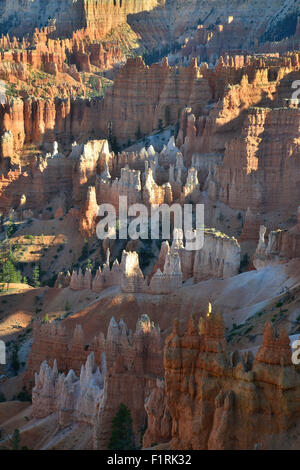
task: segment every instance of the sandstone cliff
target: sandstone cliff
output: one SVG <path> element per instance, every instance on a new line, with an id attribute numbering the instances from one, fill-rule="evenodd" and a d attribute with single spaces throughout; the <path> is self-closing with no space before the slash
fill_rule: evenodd
<path id="1" fill-rule="evenodd" d="M 253 263 L 256 269 L 260 269 L 271 264 L 285 263 L 290 259 L 299 258 L 300 254 L 300 208 L 298 208 L 298 218 L 297 225 L 289 230 L 283 230 L 271 231 L 268 235 L 268 243 L 265 242 L 266 228 L 263 224 L 260 228 L 259 240 L 256 251 L 254 255 Z"/>
<path id="2" fill-rule="evenodd" d="M 177 231 L 170 249 L 168 241 L 163 243 L 158 261 L 154 269 L 161 269 L 165 261 L 170 254 L 179 256 L 182 273 L 183 282 L 192 277 L 195 283 L 205 279 L 214 278 L 227 278 L 238 274 L 240 266 L 240 246 L 236 240 L 212 229 L 204 229 L 204 243 L 202 248 L 197 250 L 189 250 L 184 244 L 182 231 Z"/>
<path id="3" fill-rule="evenodd" d="M 62 370 L 64 357 L 60 355 L 59 361 L 54 360 L 52 370 L 45 361 L 41 364 L 39 373 L 35 377 L 35 386 L 32 391 L 32 399 L 33 405 L 32 418 L 38 419 L 45 418 L 54 413 L 59 428 L 64 429 L 71 425 L 84 424 L 90 426 L 92 438 L 89 443 L 90 448 L 99 449 L 106 449 L 109 441 L 111 425 L 120 403 L 127 404 L 132 414 L 134 431 L 138 442 L 140 434 L 145 423 L 145 412 L 144 405 L 145 397 L 149 395 L 156 385 L 156 378 L 161 380 L 163 375 L 162 358 L 162 345 L 159 328 L 154 326 L 147 315 L 143 315 L 138 322 L 135 333 L 130 332 L 123 320 L 118 324 L 112 317 L 105 341 L 102 336 L 100 342 L 94 341 L 100 346 L 98 352 L 87 352 L 86 366 L 83 362 L 73 361 L 70 357 L 67 375 L 58 373 L 58 369 Z M 74 374 L 73 365 L 78 374 L 80 370 L 80 378 Z M 52 357 L 60 351 L 51 350 Z M 76 359 L 80 359 L 77 353 Z"/>
<path id="4" fill-rule="evenodd" d="M 167 407 L 172 419 L 172 439 L 170 445 L 172 449 L 258 449 L 285 448 L 291 446 L 293 430 L 299 418 L 298 398 L 300 387 L 299 369 L 291 364 L 291 350 L 287 333 L 283 330 L 277 340 L 270 324 L 265 327 L 263 343 L 255 359 L 250 353 L 241 354 L 237 351 L 230 354 L 226 352 L 226 342 L 224 338 L 224 324 L 221 314 L 209 314 L 200 321 L 199 332 L 192 317 L 187 331 L 182 335 L 176 322 L 172 334 L 167 338 L 164 358 Z M 149 413 L 150 429 L 157 425 L 155 416 Z"/>

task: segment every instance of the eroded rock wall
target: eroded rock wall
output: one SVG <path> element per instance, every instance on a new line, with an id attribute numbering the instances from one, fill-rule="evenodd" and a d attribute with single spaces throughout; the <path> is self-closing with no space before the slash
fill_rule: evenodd
<path id="1" fill-rule="evenodd" d="M 299 418 L 298 398 L 300 391 L 300 379 L 299 370 L 291 362 L 291 350 L 287 333 L 283 330 L 277 339 L 270 324 L 266 326 L 262 345 L 255 359 L 250 353 L 228 353 L 224 335 L 225 329 L 222 315 L 210 314 L 200 321 L 199 332 L 192 317 L 189 323 L 188 330 L 182 335 L 176 322 L 172 334 L 167 338 L 164 357 L 166 401 L 168 411 L 172 419 L 172 439 L 169 446 L 173 449 L 258 449 L 287 448 L 291 445 L 293 429 Z M 149 413 L 150 423 L 149 430 L 158 425 L 153 419 L 153 413 Z"/>

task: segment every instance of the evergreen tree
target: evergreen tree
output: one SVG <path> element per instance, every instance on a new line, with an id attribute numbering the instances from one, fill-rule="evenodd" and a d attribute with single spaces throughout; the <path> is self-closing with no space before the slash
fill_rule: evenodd
<path id="1" fill-rule="evenodd" d="M 91 260 L 92 259 L 88 259 L 87 266 L 86 265 L 86 270 L 92 270 L 93 264 Z"/>
<path id="2" fill-rule="evenodd" d="M 141 131 L 141 127 L 139 123 L 138 128 L 136 134 L 136 139 L 139 140 L 141 139 L 143 135 Z"/>
<path id="3" fill-rule="evenodd" d="M 118 142 L 116 137 L 114 136 L 112 136 L 109 140 L 110 145 L 112 150 L 116 155 L 120 152 L 121 148 Z"/>
<path id="4" fill-rule="evenodd" d="M 18 351 L 19 349 L 17 344 L 15 344 L 12 355 L 12 362 L 11 360 L 12 367 L 14 371 L 15 375 L 17 375 L 20 368 L 20 364 L 19 360 Z"/>
<path id="5" fill-rule="evenodd" d="M 11 215 L 9 217 L 9 221 L 7 227 L 7 237 L 9 238 L 16 232 L 17 228 L 13 221 L 13 219 Z"/>
<path id="6" fill-rule="evenodd" d="M 44 325 L 45 323 L 49 323 L 49 316 L 50 315 L 46 314 L 43 320 Z"/>
<path id="7" fill-rule="evenodd" d="M 7 289 L 9 289 L 9 283 L 20 283 L 22 278 L 21 274 L 16 268 L 16 264 L 18 263 L 19 253 L 20 248 L 17 244 L 12 244 L 10 240 L 5 240 L 0 243 L 0 282 L 6 284 Z"/>
<path id="8" fill-rule="evenodd" d="M 111 450 L 135 450 L 136 448 L 134 442 L 134 436 L 132 428 L 132 419 L 130 411 L 125 404 L 121 403 L 119 407 L 118 411 L 113 420 L 112 425 L 112 431 L 108 449 Z"/>
<path id="9" fill-rule="evenodd" d="M 4 216 L 1 212 L 0 215 L 0 229 L 1 233 L 3 231 L 4 221 Z"/>
<path id="10" fill-rule="evenodd" d="M 40 270 L 38 265 L 37 264 L 34 268 L 32 276 L 32 281 L 33 287 L 38 288 L 40 285 Z"/>
<path id="11" fill-rule="evenodd" d="M 169 106 L 166 106 L 165 111 L 165 118 L 166 126 L 169 126 L 171 123 L 171 111 Z"/>
<path id="12" fill-rule="evenodd" d="M 15 429 L 13 433 L 12 437 L 9 442 L 11 450 L 20 450 L 20 433 L 18 429 Z"/>
<path id="13" fill-rule="evenodd" d="M 83 246 L 81 255 L 79 259 L 79 263 L 80 262 L 84 260 L 88 257 L 89 253 L 89 245 L 87 240 L 85 238 L 84 243 L 84 245 Z"/>
<path id="14" fill-rule="evenodd" d="M 22 277 L 19 271 L 17 271 L 11 259 L 7 259 L 4 264 L 2 268 L 1 276 L 1 282 L 5 284 L 8 291 L 10 283 L 20 283 L 22 278 Z"/>

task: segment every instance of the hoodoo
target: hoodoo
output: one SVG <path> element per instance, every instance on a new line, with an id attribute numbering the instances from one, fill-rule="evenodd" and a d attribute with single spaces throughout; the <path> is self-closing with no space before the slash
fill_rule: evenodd
<path id="1" fill-rule="evenodd" d="M 149 459 L 140 450 L 154 450 L 156 458 L 151 463 L 170 464 L 168 450 L 194 459 L 195 450 L 295 450 L 300 448 L 300 108 L 300 0 L 228 0 L 0 0 L 0 450 L 92 450 L 112 452 L 104 463 L 140 467 Z"/>

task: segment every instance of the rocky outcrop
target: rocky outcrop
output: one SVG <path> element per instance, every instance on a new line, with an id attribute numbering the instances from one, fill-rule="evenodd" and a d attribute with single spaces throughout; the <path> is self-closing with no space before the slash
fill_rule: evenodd
<path id="1" fill-rule="evenodd" d="M 123 270 L 121 280 L 121 288 L 123 292 L 128 293 L 134 293 L 145 292 L 147 288 L 145 280 L 142 272 L 139 265 L 139 258 L 137 252 L 123 252 L 122 263 Z"/>
<path id="2" fill-rule="evenodd" d="M 45 361 L 41 364 L 40 371 L 35 377 L 35 386 L 32 391 L 32 402 L 33 404 L 32 417 L 39 419 L 44 418 L 55 412 L 58 412 L 58 422 L 59 426 L 64 427 L 77 422 L 93 425 L 95 413 L 103 394 L 103 387 L 105 372 L 105 360 L 102 365 L 103 372 L 96 366 L 94 355 L 92 352 L 88 358 L 86 364 L 82 365 L 79 379 L 71 368 L 67 375 L 58 373 L 56 361 L 55 360 L 52 370 Z"/>
<path id="3" fill-rule="evenodd" d="M 183 239 L 183 235 L 181 231 L 177 231 L 170 249 L 168 242 L 165 242 L 162 246 L 158 262 L 155 268 L 159 269 L 169 254 L 173 255 L 177 254 L 180 259 L 180 264 L 182 272 L 183 282 L 192 277 L 195 283 L 210 278 L 224 278 L 231 277 L 239 273 L 241 253 L 238 241 L 212 229 L 204 229 L 204 243 L 202 248 L 198 250 L 189 250 L 184 244 Z"/>
<path id="4" fill-rule="evenodd" d="M 170 441 L 171 435 L 172 420 L 167 407 L 166 400 L 165 385 L 164 380 L 157 379 L 156 386 L 149 396 L 145 399 L 145 408 L 147 413 L 148 421 L 147 429 L 143 438 L 143 448 L 149 448 L 156 444 Z"/>
<path id="5" fill-rule="evenodd" d="M 0 176 L 0 189 L 1 199 L 0 206 L 5 214 L 12 208 L 24 211 L 32 210 L 35 216 L 39 213 L 40 209 L 50 203 L 52 199 L 59 195 L 65 200 L 67 209 L 70 209 L 74 203 L 80 205 L 83 209 L 81 216 L 83 221 L 86 213 L 89 209 L 85 204 L 90 204 L 91 200 L 87 202 L 88 194 L 88 188 L 95 185 L 97 172 L 104 166 L 104 160 L 110 156 L 108 142 L 105 140 L 93 140 L 85 144 L 79 145 L 73 144 L 71 153 L 67 155 L 59 153 L 57 149 L 57 144 L 53 145 L 54 149 L 52 153 L 48 153 L 41 157 L 35 157 L 30 165 L 25 167 L 16 167 Z M 25 203 L 19 208 L 20 201 L 23 196 L 25 197 Z M 95 199 L 93 199 L 93 206 L 95 210 Z"/>
<path id="6" fill-rule="evenodd" d="M 291 362 L 291 350 L 287 333 L 283 330 L 277 340 L 270 325 L 265 327 L 263 343 L 255 359 L 250 353 L 228 353 L 224 335 L 225 329 L 222 316 L 218 314 L 208 314 L 205 318 L 200 319 L 199 331 L 191 317 L 187 331 L 182 335 L 176 321 L 172 334 L 167 338 L 164 357 L 166 398 L 167 407 L 172 419 L 172 438 L 170 444 L 171 449 L 258 449 L 288 448 L 291 443 L 293 430 L 299 418 L 300 409 L 297 404 L 300 391 L 300 378 L 298 369 Z M 151 426 L 155 424 L 150 412 Z"/>
<path id="7" fill-rule="evenodd" d="M 157 185 L 153 177 L 153 172 L 151 168 L 147 168 L 145 176 L 145 185 L 143 189 L 143 200 L 146 205 L 151 207 L 152 205 L 159 204 L 157 205 L 166 204 L 171 204 L 173 200 L 172 189 L 171 184 L 167 183 L 161 186 Z"/>
<path id="8" fill-rule="evenodd" d="M 13 5 L 8 1 L 4 1 L 0 25 L 1 31 L 6 33 L 12 31 L 17 35 L 33 34 L 37 25 L 49 26 L 45 33 L 55 37 L 72 37 L 73 31 L 80 30 L 91 39 L 104 38 L 107 33 L 121 25 L 126 23 L 127 15 L 150 10 L 158 5 L 158 0 L 130 0 L 126 2 L 103 0 L 80 0 L 74 3 L 72 0 L 65 0 L 61 2 L 57 2 L 57 0 L 52 0 L 43 5 L 40 1 L 33 3 L 28 1 L 24 2 L 17 1 Z M 16 27 L 19 23 L 22 17 L 22 27 Z"/>
<path id="9" fill-rule="evenodd" d="M 165 258 L 164 269 L 161 271 L 159 267 L 151 279 L 149 289 L 150 293 L 155 294 L 167 294 L 182 287 L 183 277 L 181 267 L 181 262 L 179 254 L 174 252 L 167 252 Z"/>
<path id="10" fill-rule="evenodd" d="M 96 220 L 98 213 L 98 205 L 96 197 L 96 192 L 94 187 L 89 187 L 88 189 L 86 202 L 82 209 L 82 213 L 80 221 L 80 231 L 83 237 L 88 238 L 92 237 L 95 233 L 96 227 Z"/>
<path id="11" fill-rule="evenodd" d="M 298 221 L 296 226 L 289 230 L 283 230 L 271 231 L 268 236 L 268 242 L 266 243 L 265 239 L 266 231 L 267 231 L 266 227 L 262 225 L 260 228 L 260 233 L 259 240 L 256 251 L 254 255 L 253 263 L 256 269 L 262 269 L 268 265 L 281 263 L 285 263 L 294 258 L 299 258 L 300 254 L 300 208 L 298 208 Z"/>
<path id="12" fill-rule="evenodd" d="M 239 236 L 239 241 L 248 240 L 254 240 L 257 242 L 259 238 L 259 230 L 261 225 L 261 221 L 262 217 L 260 213 L 252 212 L 250 208 L 248 208 L 245 215 L 245 220 L 244 220 L 242 232 L 240 238 Z"/>
<path id="13" fill-rule="evenodd" d="M 181 264 L 179 254 L 174 252 L 172 253 L 168 250 L 164 255 L 163 265 L 162 270 L 157 269 L 150 282 L 145 278 L 140 267 L 138 253 L 123 251 L 121 262 L 120 264 L 116 259 L 110 269 L 110 253 L 108 249 L 106 263 L 98 269 L 94 277 L 92 277 L 91 270 L 86 270 L 84 274 L 81 270 L 77 271 L 73 271 L 70 282 L 70 288 L 75 291 L 87 289 L 96 292 L 101 292 L 108 287 L 119 286 L 123 293 L 147 293 L 155 295 L 167 294 L 182 287 L 182 279 Z"/>
<path id="14" fill-rule="evenodd" d="M 90 427 L 93 438 L 89 444 L 92 449 L 106 449 L 109 441 L 112 420 L 118 409 L 120 402 L 126 404 L 130 410 L 133 420 L 133 427 L 138 443 L 140 435 L 145 424 L 144 400 L 155 389 L 157 380 L 162 380 L 163 373 L 162 358 L 163 353 L 159 327 L 155 327 L 146 314 L 138 320 L 135 332 L 129 331 L 125 323 L 121 320 L 119 324 L 112 318 L 108 330 L 106 340 L 101 339 L 101 355 L 89 351 L 85 366 L 81 364 L 79 379 L 71 368 L 66 375 L 58 372 L 64 359 L 61 355 L 58 361 L 54 360 L 52 369 L 45 361 L 41 364 L 39 374 L 35 374 L 35 386 L 32 391 L 32 400 L 33 406 L 32 417 L 38 419 L 45 418 L 54 412 L 57 417 L 57 424 L 61 430 L 76 424 L 85 424 Z M 56 352 L 51 350 L 53 358 Z M 74 366 L 78 369 L 78 361 Z M 68 368 L 72 367 L 72 360 Z"/>
<path id="15" fill-rule="evenodd" d="M 116 78 L 114 83 L 114 87 L 108 90 L 103 103 L 104 107 L 103 113 L 110 116 L 113 126 L 112 132 L 120 142 L 128 143 L 128 139 L 134 139 L 137 133 L 144 135 L 150 134 L 154 129 L 158 129 L 161 121 L 163 125 L 175 123 L 182 108 L 188 102 L 198 113 L 211 97 L 211 93 L 207 79 L 203 75 L 194 62 L 188 67 L 177 69 L 169 67 L 166 59 L 160 64 L 154 64 L 150 67 L 146 66 L 141 57 L 134 59 L 129 59 Z"/>
<path id="16" fill-rule="evenodd" d="M 101 99 L 95 98 L 91 100 L 87 99 L 76 99 L 68 97 L 62 99 L 54 97 L 48 100 L 31 98 L 26 99 L 16 98 L 9 98 L 6 103 L 0 105 L 0 121 L 4 132 L 11 132 L 13 137 L 10 137 L 10 142 L 9 146 L 3 141 L 2 158 L 10 158 L 16 153 L 20 152 L 24 145 L 30 143 L 34 145 L 39 145 L 52 143 L 56 140 L 64 143 L 64 145 L 72 143 L 74 137 L 79 141 L 90 136 L 92 128 L 97 135 L 105 135 L 102 124 L 96 118 L 102 105 Z"/>
<path id="17" fill-rule="evenodd" d="M 277 109 L 253 108 L 249 113 L 244 125 L 243 131 L 244 137 L 230 141 L 226 148 L 223 165 L 217 168 L 215 178 L 217 186 L 217 197 L 232 208 L 245 210 L 249 207 L 254 210 L 259 211 L 263 209 L 265 212 L 285 207 L 289 212 L 295 209 L 295 204 L 299 197 L 297 160 L 299 149 L 296 135 L 300 113 L 298 108 L 281 108 Z M 282 160 L 282 165 L 277 164 Z M 281 188 L 280 193 L 277 188 Z"/>
<path id="18" fill-rule="evenodd" d="M 57 358 L 58 369 L 65 372 L 72 368 L 76 375 L 80 373 L 81 365 L 86 362 L 88 356 L 91 351 L 95 353 L 96 359 L 99 362 L 99 357 L 103 351 L 104 343 L 98 339 L 94 341 L 90 351 L 86 348 L 86 344 L 81 326 L 77 326 L 72 333 L 68 332 L 61 322 L 45 323 L 35 322 L 34 329 L 33 343 L 29 358 L 25 379 L 25 383 L 29 389 L 33 384 L 34 374 L 39 371 L 41 363 L 46 360 L 51 368 Z"/>
<path id="19" fill-rule="evenodd" d="M 131 411 L 135 433 L 139 436 L 145 424 L 145 416 L 144 405 L 145 399 L 155 387 L 157 378 L 161 379 L 163 375 L 162 358 L 162 345 L 158 328 L 154 326 L 147 316 L 143 315 L 137 324 L 136 331 L 132 337 L 128 331 L 124 323 L 118 325 L 112 321 L 109 330 L 107 340 L 110 343 L 107 347 L 108 366 L 111 359 L 115 356 L 115 362 L 110 371 L 111 377 L 105 381 L 104 388 L 104 394 L 105 398 L 101 406 L 97 417 L 94 438 L 94 447 L 98 449 L 105 449 L 109 438 L 112 420 L 117 410 L 119 402 L 122 402 L 128 406 Z"/>
<path id="20" fill-rule="evenodd" d="M 248 56 L 239 61 L 239 56 L 220 58 L 215 73 L 202 71 L 203 75 L 208 77 L 214 98 L 220 97 L 219 101 L 203 108 L 199 114 L 190 107 L 184 108 L 181 115 L 180 126 L 176 142 L 184 156 L 185 164 L 189 167 L 199 161 L 199 175 L 202 189 L 207 191 L 212 202 L 218 200 L 236 210 L 250 210 L 254 213 L 270 212 L 285 207 L 289 215 L 294 212 L 298 204 L 298 171 L 297 166 L 298 144 L 297 135 L 299 110 L 289 99 L 291 95 L 288 90 L 295 78 L 295 69 L 299 59 L 297 54 L 292 54 L 281 57 L 275 56 L 257 58 Z M 204 159 L 208 168 L 202 163 Z"/>
<path id="21" fill-rule="evenodd" d="M 123 196 L 127 197 L 127 202 L 128 206 L 142 202 L 142 191 L 140 171 L 129 169 L 128 165 L 121 169 L 121 177 L 113 180 L 109 171 L 108 165 L 106 163 L 105 170 L 97 177 L 96 184 L 97 197 L 102 204 L 108 203 L 113 205 L 115 208 L 118 215 L 119 211 L 119 198 Z"/>

